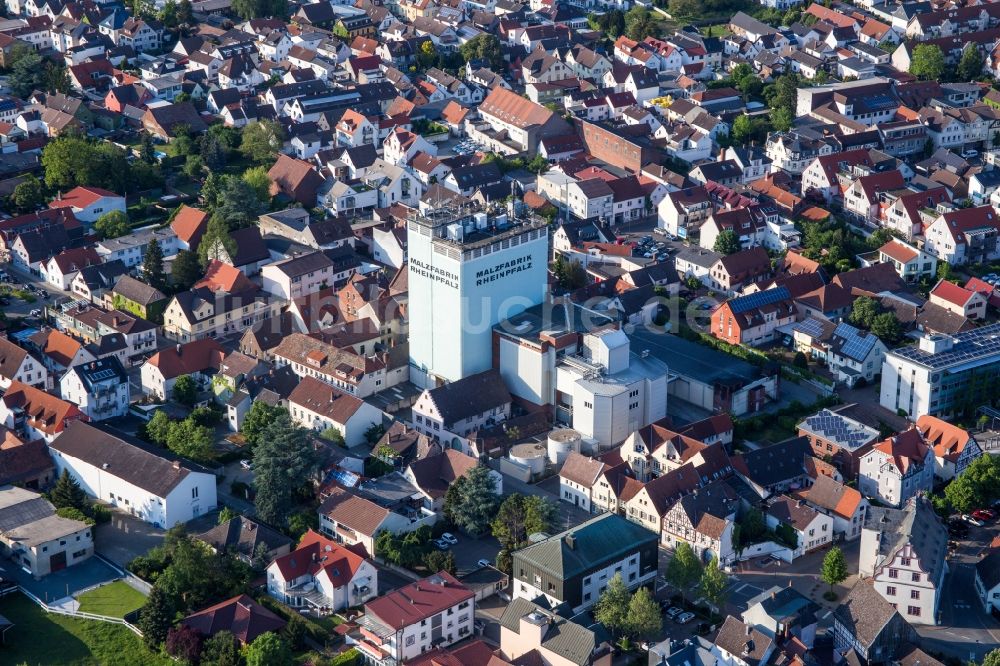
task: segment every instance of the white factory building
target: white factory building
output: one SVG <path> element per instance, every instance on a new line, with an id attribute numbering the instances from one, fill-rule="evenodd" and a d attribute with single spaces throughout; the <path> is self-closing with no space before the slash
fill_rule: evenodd
<path id="1" fill-rule="evenodd" d="M 596 441 L 602 449 L 621 443 L 634 431 L 666 416 L 668 385 L 668 368 L 664 362 L 650 355 L 632 353 L 629 337 L 605 316 L 568 304 L 537 307 L 497 327 L 494 332 L 497 339 L 499 369 L 512 395 L 529 408 L 545 406 L 552 410 L 556 422 L 572 428 L 586 439 Z"/>
<path id="2" fill-rule="evenodd" d="M 433 217 L 418 216 L 408 221 L 409 319 L 410 378 L 416 385 L 426 388 L 488 370 L 492 367 L 492 327 L 506 318 L 543 301 L 547 290 L 548 231 L 544 221 L 536 218 L 513 220 L 506 215 L 493 216 L 483 213 L 444 207 L 430 213 Z"/>

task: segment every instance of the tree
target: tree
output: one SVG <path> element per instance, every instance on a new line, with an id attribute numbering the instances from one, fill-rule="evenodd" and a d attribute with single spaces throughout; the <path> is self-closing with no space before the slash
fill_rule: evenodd
<path id="1" fill-rule="evenodd" d="M 263 210 L 262 202 L 253 186 L 243 179 L 227 175 L 223 180 L 219 200 L 214 210 L 214 215 L 220 217 L 225 223 L 228 231 L 250 226 Z"/>
<path id="2" fill-rule="evenodd" d="M 771 123 L 774 130 L 780 132 L 786 132 L 791 128 L 794 121 L 794 115 L 791 109 L 785 107 L 781 107 L 774 110 L 771 115 Z"/>
<path id="3" fill-rule="evenodd" d="M 720 567 L 718 558 L 713 558 L 703 569 L 701 575 L 698 589 L 701 596 L 713 607 L 717 609 L 721 608 L 726 598 L 726 589 L 728 582 L 725 574 Z"/>
<path id="4" fill-rule="evenodd" d="M 424 556 L 424 563 L 429 572 L 433 572 L 446 571 L 452 575 L 456 575 L 457 569 L 454 553 L 449 551 L 432 550 Z"/>
<path id="5" fill-rule="evenodd" d="M 36 53 L 31 52 L 19 57 L 13 62 L 8 80 L 8 85 L 16 97 L 27 98 L 35 90 L 43 87 L 44 77 L 44 59 Z"/>
<path id="6" fill-rule="evenodd" d="M 265 167 L 261 166 L 248 169 L 242 174 L 242 179 L 253 191 L 256 195 L 259 201 L 263 203 L 268 203 L 271 198 L 270 192 L 271 180 Z"/>
<path id="7" fill-rule="evenodd" d="M 146 434 L 151 441 L 162 446 L 166 446 L 171 426 L 173 422 L 163 410 L 156 410 L 150 420 L 146 425 Z"/>
<path id="8" fill-rule="evenodd" d="M 200 155 L 188 155 L 182 168 L 183 175 L 192 180 L 196 180 L 202 176 L 204 169 L 204 161 Z"/>
<path id="9" fill-rule="evenodd" d="M 244 419 L 241 431 L 247 444 L 253 449 L 258 445 L 266 429 L 276 418 L 280 412 L 287 411 L 280 407 L 270 405 L 258 400 L 253 402 Z"/>
<path id="10" fill-rule="evenodd" d="M 956 511 L 965 513 L 979 507 L 986 506 L 1000 498 L 1000 457 L 989 455 L 984 455 L 972 461 L 961 474 L 945 487 L 945 496 Z"/>
<path id="11" fill-rule="evenodd" d="M 175 289 L 179 291 L 187 290 L 202 277 L 202 269 L 197 254 L 189 250 L 180 250 L 175 257 L 171 269 L 171 276 Z"/>
<path id="12" fill-rule="evenodd" d="M 884 312 L 877 315 L 872 321 L 870 328 L 871 332 L 883 340 L 890 343 L 897 343 L 902 337 L 903 333 L 901 325 L 894 313 L 890 312 Z"/>
<path id="13" fill-rule="evenodd" d="M 305 430 L 293 424 L 287 411 L 282 410 L 265 429 L 254 451 L 253 460 L 256 491 L 255 506 L 259 517 L 265 522 L 278 526 L 285 526 L 290 509 L 294 504 L 294 492 L 309 481 L 318 469 L 318 458 Z"/>
<path id="14" fill-rule="evenodd" d="M 515 493 L 508 496 L 501 504 L 491 525 L 492 534 L 499 540 L 503 549 L 513 551 L 523 546 L 531 533 L 549 531 L 554 523 L 557 511 L 556 506 L 544 498 L 535 495 L 527 496 Z"/>
<path id="15" fill-rule="evenodd" d="M 418 62 L 421 68 L 426 69 L 434 66 L 438 60 L 439 57 L 435 45 L 430 39 L 421 43 L 417 54 Z"/>
<path id="16" fill-rule="evenodd" d="M 945 62 L 944 53 L 938 45 L 923 43 L 915 46 L 912 53 L 909 72 L 923 80 L 940 80 L 945 70 Z"/>
<path id="17" fill-rule="evenodd" d="M 81 510 L 86 506 L 86 495 L 78 482 L 69 474 L 68 469 L 64 468 L 55 485 L 50 493 L 49 498 L 53 505 L 57 508 L 75 508 Z"/>
<path id="18" fill-rule="evenodd" d="M 40 180 L 33 175 L 29 174 L 13 189 L 12 198 L 13 204 L 17 207 L 18 211 L 23 213 L 32 212 L 39 209 L 45 202 L 45 198 L 42 184 Z"/>
<path id="19" fill-rule="evenodd" d="M 979 78 L 982 74 L 984 61 L 976 43 L 969 41 L 963 49 L 962 55 L 956 69 L 956 76 L 959 81 L 970 82 Z"/>
<path id="20" fill-rule="evenodd" d="M 185 663 L 192 664 L 199 664 L 202 647 L 202 638 L 199 632 L 184 624 L 172 628 L 168 631 L 165 643 L 165 651 L 171 656 Z"/>
<path id="21" fill-rule="evenodd" d="M 193 19 L 193 8 L 190 0 L 180 0 L 177 4 L 177 19 L 179 24 L 184 25 L 188 25 L 192 23 Z"/>
<path id="22" fill-rule="evenodd" d="M 241 514 L 235 510 L 225 505 L 221 510 L 217 519 L 217 523 L 221 525 L 234 519 L 240 517 Z"/>
<path id="23" fill-rule="evenodd" d="M 272 163 L 275 159 L 284 142 L 284 133 L 282 128 L 278 123 L 268 120 L 264 120 L 250 123 L 244 127 L 240 149 L 248 159 L 259 164 Z"/>
<path id="24" fill-rule="evenodd" d="M 732 124 L 730 132 L 730 137 L 733 143 L 742 145 L 747 144 L 753 130 L 752 119 L 746 115 L 740 115 L 735 118 Z"/>
<path id="25" fill-rule="evenodd" d="M 738 238 L 736 234 L 733 230 L 723 230 L 718 235 L 713 246 L 713 250 L 721 254 L 728 255 L 736 253 L 742 249 Z"/>
<path id="26" fill-rule="evenodd" d="M 875 319 L 879 313 L 879 305 L 877 301 L 872 298 L 866 296 L 862 296 L 855 299 L 852 305 L 852 311 L 850 317 L 851 323 L 860 328 L 866 329 L 870 329 Z"/>
<path id="27" fill-rule="evenodd" d="M 594 609 L 594 617 L 615 635 L 621 635 L 627 632 L 629 624 L 629 617 L 630 595 L 620 573 L 615 573 L 605 589 L 601 594 Z"/>
<path id="28" fill-rule="evenodd" d="M 217 135 L 206 133 L 201 140 L 201 145 L 200 154 L 205 166 L 211 170 L 218 171 L 224 168 L 226 164 L 228 151 L 218 138 Z"/>
<path id="29" fill-rule="evenodd" d="M 820 577 L 823 582 L 829 585 L 829 595 L 833 596 L 833 587 L 844 581 L 848 577 L 849 573 L 845 556 L 839 547 L 835 546 L 829 550 L 824 558 L 821 568 Z"/>
<path id="30" fill-rule="evenodd" d="M 647 587 L 639 587 L 632 596 L 628 604 L 626 624 L 627 633 L 632 637 L 643 640 L 651 640 L 657 637 L 662 629 L 662 611 L 650 591 Z"/>
<path id="31" fill-rule="evenodd" d="M 1000 666 L 1000 649 L 995 649 L 990 652 L 986 654 L 982 662 L 982 666 Z"/>
<path id="32" fill-rule="evenodd" d="M 475 537 L 482 535 L 487 531 L 499 505 L 499 499 L 496 493 L 496 481 L 487 467 L 479 465 L 471 469 L 463 478 L 464 482 L 460 484 L 453 484 L 459 486 L 458 497 L 453 499 L 452 505 L 446 508 L 446 512 L 456 527 Z M 445 504 L 448 505 L 448 497 L 446 493 Z"/>
<path id="33" fill-rule="evenodd" d="M 195 380 L 189 375 L 180 375 L 174 382 L 172 393 L 174 400 L 183 405 L 190 407 L 194 405 L 197 400 L 198 389 Z"/>
<path id="34" fill-rule="evenodd" d="M 159 646 L 166 640 L 175 611 L 166 593 L 160 588 L 154 585 L 145 605 L 141 608 L 137 624 L 138 628 L 143 632 L 143 637 L 147 645 L 154 650 L 158 650 Z"/>
<path id="35" fill-rule="evenodd" d="M 165 291 L 167 286 L 166 281 L 166 275 L 163 266 L 163 254 L 162 249 L 159 243 L 156 239 L 152 239 L 147 246 L 146 251 L 144 255 L 140 273 L 142 280 L 152 287 L 161 291 Z"/>
<path id="36" fill-rule="evenodd" d="M 667 581 L 681 592 L 683 598 L 690 589 L 701 578 L 702 568 L 701 563 L 690 545 L 682 542 L 678 544 L 666 568 L 665 577 Z"/>
<path id="37" fill-rule="evenodd" d="M 793 358 L 793 366 L 798 368 L 807 369 L 808 367 L 808 360 L 805 354 L 798 350 Z"/>
<path id="38" fill-rule="evenodd" d="M 231 236 L 229 226 L 221 215 L 217 213 L 212 215 L 207 223 L 205 232 L 200 240 L 197 248 L 199 261 L 204 268 L 214 259 L 223 259 L 226 255 L 230 257 L 235 256 L 238 247 Z"/>
<path id="39" fill-rule="evenodd" d="M 652 36 L 656 36 L 658 32 L 658 25 L 656 20 L 645 7 L 639 5 L 635 5 L 624 15 L 625 25 L 625 34 L 631 39 L 638 41 L 642 41 L 647 37 Z"/>
<path id="40" fill-rule="evenodd" d="M 621 10 L 616 9 L 612 9 L 601 14 L 590 14 L 587 19 L 589 27 L 593 30 L 603 33 L 612 39 L 617 39 L 617 37 L 624 33 L 626 28 L 625 15 Z"/>
<path id="41" fill-rule="evenodd" d="M 118 210 L 114 210 L 100 216 L 94 223 L 94 230 L 104 239 L 118 238 L 129 234 L 131 231 L 126 214 L 122 211 Z"/>
<path id="42" fill-rule="evenodd" d="M 181 421 L 175 422 L 171 425 L 167 440 L 167 447 L 176 454 L 200 461 L 207 461 L 212 457 L 214 433 L 210 428 L 199 425 L 190 417 Z"/>
<path id="43" fill-rule="evenodd" d="M 459 51 L 461 55 L 466 61 L 479 60 L 486 60 L 491 69 L 500 72 L 505 68 L 505 62 L 503 58 L 503 52 L 499 38 L 493 34 L 482 33 L 460 46 Z"/>
<path id="44" fill-rule="evenodd" d="M 241 666 L 242 662 L 238 643 L 231 632 L 222 630 L 205 640 L 201 654 L 201 666 Z"/>
<path id="45" fill-rule="evenodd" d="M 952 275 L 951 265 L 945 261 L 940 261 L 937 263 L 936 276 L 939 281 L 944 280 L 946 281 L 951 279 Z"/>
<path id="46" fill-rule="evenodd" d="M 246 666 L 289 666 L 294 663 L 291 651 L 283 638 L 272 632 L 267 632 L 257 637 L 245 650 Z"/>

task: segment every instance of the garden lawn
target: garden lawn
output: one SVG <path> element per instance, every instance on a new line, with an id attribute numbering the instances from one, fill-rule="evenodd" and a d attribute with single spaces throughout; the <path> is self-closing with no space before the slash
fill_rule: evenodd
<path id="1" fill-rule="evenodd" d="M 118 581 L 82 593 L 77 598 L 80 604 L 79 611 L 115 617 L 123 617 L 128 613 L 141 607 L 146 604 L 146 596 L 119 579 Z"/>
<path id="2" fill-rule="evenodd" d="M 0 599 L 0 613 L 16 625 L 6 632 L 6 645 L 0 647 L 0 664 L 26 664 L 30 666 L 48 666 L 56 663 L 62 666 L 134 666 L 140 664 L 144 666 L 177 666 L 172 660 L 150 652 L 140 638 L 124 626 L 45 613 L 39 606 L 21 594 L 12 594 Z"/>

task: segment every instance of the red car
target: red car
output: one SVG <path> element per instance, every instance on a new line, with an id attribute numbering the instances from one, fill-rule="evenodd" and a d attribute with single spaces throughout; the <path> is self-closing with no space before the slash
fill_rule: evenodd
<path id="1" fill-rule="evenodd" d="M 972 516 L 978 520 L 986 521 L 994 519 L 996 516 L 993 511 L 985 509 L 981 509 L 973 512 Z"/>

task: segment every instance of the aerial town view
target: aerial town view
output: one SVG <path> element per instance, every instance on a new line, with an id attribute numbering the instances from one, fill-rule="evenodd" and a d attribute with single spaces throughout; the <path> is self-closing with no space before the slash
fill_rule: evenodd
<path id="1" fill-rule="evenodd" d="M 0 5 L 0 666 L 1000 666 L 1000 0 L 1 0 Z"/>

